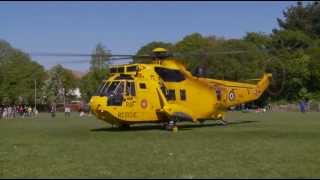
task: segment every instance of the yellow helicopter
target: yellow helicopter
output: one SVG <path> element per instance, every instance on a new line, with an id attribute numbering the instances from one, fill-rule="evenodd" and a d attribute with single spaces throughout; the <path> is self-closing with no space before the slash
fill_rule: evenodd
<path id="1" fill-rule="evenodd" d="M 149 64 L 127 64 L 114 66 L 110 68 L 110 77 L 104 80 L 96 95 L 91 97 L 89 104 L 92 112 L 97 118 L 106 122 L 117 125 L 120 127 L 128 127 L 132 124 L 143 123 L 164 123 L 169 130 L 177 131 L 177 122 L 182 121 L 202 122 L 206 120 L 220 120 L 225 123 L 225 113 L 230 107 L 257 100 L 268 87 L 272 78 L 272 73 L 265 73 L 259 80 L 257 84 L 242 83 L 194 76 L 182 63 L 169 56 L 167 50 L 163 48 L 157 48 L 153 50 L 153 62 Z"/>

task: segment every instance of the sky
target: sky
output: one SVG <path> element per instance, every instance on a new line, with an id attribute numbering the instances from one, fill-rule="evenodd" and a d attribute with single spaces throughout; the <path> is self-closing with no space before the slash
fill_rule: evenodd
<path id="1" fill-rule="evenodd" d="M 48 52 L 53 53 L 91 53 L 97 43 L 101 43 L 114 54 L 135 54 L 139 48 L 152 41 L 161 41 L 175 43 L 187 35 L 196 32 L 200 33 L 205 36 L 212 35 L 228 38 L 241 38 L 248 32 L 258 32 L 271 33 L 272 29 L 278 27 L 276 18 L 283 18 L 282 11 L 297 2 L 293 1 L 241 1 L 216 1 L 208 2 L 188 1 L 184 2 L 180 1 L 173 2 L 158 1 L 116 2 L 104 2 L 100 1 L 92 2 L 79 1 L 61 2 L 48 1 L 40 2 L 9 2 L 0 2 L 0 39 L 6 40 L 14 47 L 28 53 Z M 72 61 L 90 60 L 85 58 L 45 57 L 31 56 L 33 60 L 38 62 L 48 69 L 59 63 L 68 68 L 84 72 L 89 69 L 89 63 L 72 63 Z"/>

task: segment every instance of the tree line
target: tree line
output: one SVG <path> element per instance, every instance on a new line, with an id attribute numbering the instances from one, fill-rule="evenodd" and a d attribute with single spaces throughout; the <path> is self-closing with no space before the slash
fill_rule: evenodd
<path id="1" fill-rule="evenodd" d="M 170 43 L 158 41 L 154 41 L 146 44 L 137 51 L 136 55 L 150 54 L 155 47 L 162 47 L 168 49 L 180 60 L 184 62 L 189 70 L 193 72 L 199 67 L 203 67 L 206 77 L 211 78 L 239 81 L 247 81 L 261 76 L 264 71 L 271 67 L 275 76 L 275 87 L 283 89 L 277 96 L 273 96 L 272 100 L 296 101 L 301 98 L 320 99 L 320 6 L 318 2 L 303 3 L 298 2 L 283 11 L 284 19 L 276 19 L 279 27 L 272 30 L 272 33 L 268 34 L 261 32 L 247 32 L 244 37 L 237 39 L 228 39 L 212 35 L 206 36 L 196 32 L 188 35 L 176 43 Z M 33 104 L 35 97 L 34 88 L 37 84 L 37 102 L 45 104 L 55 101 L 60 101 L 75 99 L 73 91 L 78 87 L 82 95 L 82 99 L 88 102 L 91 96 L 95 94 L 102 80 L 108 77 L 108 56 L 91 56 L 89 72 L 79 80 L 72 72 L 59 64 L 46 71 L 39 63 L 32 60 L 28 54 L 16 49 L 4 40 L 0 40 L 0 103 L 5 104 L 13 103 L 17 104 L 22 103 Z M 93 49 L 93 54 L 106 55 L 111 53 L 105 46 L 100 43 Z M 147 63 L 151 60 L 134 58 L 132 63 Z M 285 76 L 280 76 L 283 71 Z M 265 98 L 270 97 L 266 93 Z"/>
<path id="2" fill-rule="evenodd" d="M 65 68 L 60 64 L 58 64 L 46 71 L 43 66 L 32 60 L 28 54 L 18 49 L 14 48 L 7 42 L 3 40 L 0 40 L 0 105 L 24 104 L 33 105 L 37 102 L 39 104 L 48 105 L 52 103 L 68 103 L 72 100 L 76 100 L 76 96 L 75 91 L 79 88 L 82 95 L 82 100 L 89 101 L 90 97 L 94 94 L 102 79 L 108 75 L 107 58 L 102 59 L 94 54 L 105 54 L 109 53 L 103 45 L 99 43 L 95 48 L 92 54 L 93 54 L 90 61 L 91 65 L 90 70 L 86 75 L 81 78 L 75 76 L 72 70 Z"/>

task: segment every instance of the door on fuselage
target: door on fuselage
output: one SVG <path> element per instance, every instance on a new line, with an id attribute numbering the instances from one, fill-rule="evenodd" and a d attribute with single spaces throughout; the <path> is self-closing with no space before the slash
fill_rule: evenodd
<path id="1" fill-rule="evenodd" d="M 128 110 L 132 110 L 134 107 L 136 103 L 136 95 L 135 84 L 133 80 L 128 80 L 127 82 L 126 80 L 125 87 L 124 98 L 124 102 L 123 106 L 126 108 L 128 108 Z"/>
<path id="2" fill-rule="evenodd" d="M 139 121 L 143 121 L 147 118 L 145 118 L 146 113 L 144 112 L 140 106 L 140 103 L 138 103 L 139 99 L 137 96 L 136 88 L 137 86 L 135 81 L 133 80 L 126 80 L 125 87 L 123 105 L 122 103 L 123 110 L 119 115 L 128 121 L 135 122 Z"/>

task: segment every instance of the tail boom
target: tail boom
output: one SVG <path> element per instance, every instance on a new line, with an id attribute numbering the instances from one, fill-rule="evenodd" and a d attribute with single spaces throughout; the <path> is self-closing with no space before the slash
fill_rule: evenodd
<path id="1" fill-rule="evenodd" d="M 236 82 L 219 80 L 209 79 L 205 79 L 206 82 L 215 87 L 217 95 L 219 92 L 221 95 L 221 99 L 217 103 L 220 108 L 227 108 L 233 106 L 239 105 L 245 103 L 258 99 L 268 87 L 270 83 L 272 76 L 271 74 L 264 74 L 263 76 L 257 84 L 242 83 Z"/>

